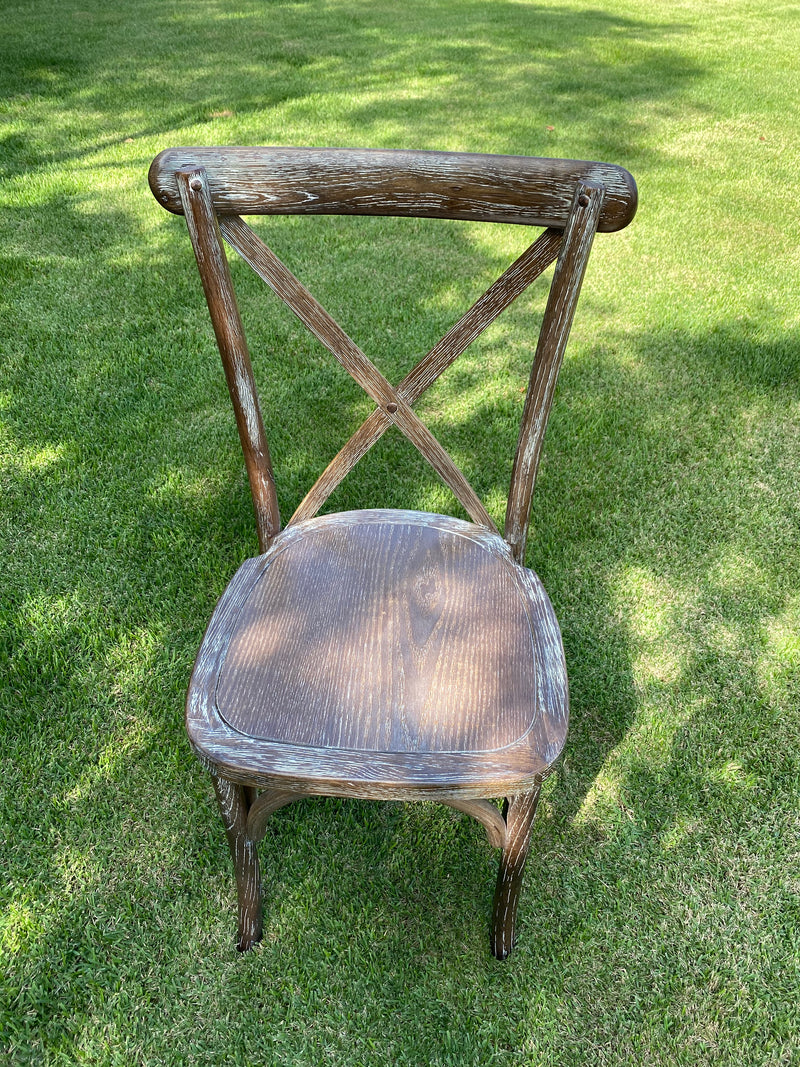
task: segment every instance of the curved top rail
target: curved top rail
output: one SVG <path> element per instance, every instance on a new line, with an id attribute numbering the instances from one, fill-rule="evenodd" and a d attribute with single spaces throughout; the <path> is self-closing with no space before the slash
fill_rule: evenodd
<path id="1" fill-rule="evenodd" d="M 453 152 L 330 148 L 251 147 L 176 147 L 161 152 L 150 165 L 149 182 L 154 196 L 169 212 L 183 214 L 176 174 L 203 168 L 207 173 L 213 204 L 218 214 L 340 214 L 408 216 L 501 222 L 558 228 L 565 227 L 577 182 L 603 184 L 604 196 L 598 229 L 604 232 L 620 230 L 632 220 L 637 208 L 637 187 L 631 174 L 620 166 L 595 162 Z"/>

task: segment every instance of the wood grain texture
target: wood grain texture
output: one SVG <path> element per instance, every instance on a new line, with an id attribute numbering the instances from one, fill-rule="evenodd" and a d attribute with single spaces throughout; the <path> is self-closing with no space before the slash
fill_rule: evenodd
<path id="1" fill-rule="evenodd" d="M 260 865 L 255 841 L 247 833 L 248 806 L 244 787 L 214 773 L 212 779 L 233 862 L 236 880 L 239 918 L 237 949 L 242 952 L 247 951 L 263 937 Z"/>
<path id="2" fill-rule="evenodd" d="M 540 332 L 525 403 L 509 491 L 504 534 L 518 562 L 524 563 L 532 496 L 547 424 L 555 392 L 556 385 L 604 198 L 604 187 L 579 184 L 575 191 L 573 203 L 556 267 Z"/>
<path id="3" fill-rule="evenodd" d="M 397 388 L 397 393 L 411 405 L 423 394 L 452 363 L 556 258 L 561 242 L 561 233 L 548 229 L 494 282 L 447 333 L 406 376 Z M 313 517 L 331 493 L 392 424 L 391 419 L 383 410 L 377 407 L 327 467 L 291 517 L 289 524 Z"/>
<path id="4" fill-rule="evenodd" d="M 484 506 L 450 456 L 419 418 L 401 394 L 396 391 L 360 349 L 299 281 L 247 225 L 240 218 L 221 218 L 220 227 L 224 237 L 286 304 L 317 339 L 322 343 L 431 465 L 474 521 L 492 530 L 497 528 Z"/>
<path id="5" fill-rule="evenodd" d="M 280 528 L 280 517 L 269 450 L 264 428 L 248 349 L 216 217 L 210 198 L 207 178 L 202 169 L 175 176 L 219 349 L 234 410 L 253 500 L 260 546 L 263 552 Z"/>
<path id="6" fill-rule="evenodd" d="M 449 799 L 440 802 L 453 809 L 469 815 L 483 825 L 486 831 L 489 842 L 493 847 L 503 848 L 506 841 L 506 820 L 496 806 L 488 800 L 478 799 L 467 800 Z"/>
<path id="7" fill-rule="evenodd" d="M 228 381 L 253 494 L 262 556 L 243 562 L 218 603 L 196 659 L 185 707 L 191 747 L 212 773 L 236 873 L 239 908 L 239 948 L 247 949 L 261 937 L 260 875 L 256 845 L 274 811 L 306 795 L 408 800 L 436 799 L 481 821 L 491 842 L 502 849 L 490 934 L 493 954 L 503 960 L 513 948 L 519 895 L 541 784 L 564 746 L 568 716 L 568 685 L 560 632 L 552 606 L 537 576 L 523 566 L 532 494 L 555 387 L 595 232 L 627 226 L 636 210 L 636 186 L 626 170 L 606 164 L 450 153 L 233 147 L 171 149 L 155 158 L 149 175 L 154 195 L 168 210 L 185 214 Z M 238 214 L 383 214 L 482 220 L 544 226 L 546 230 L 473 305 L 395 388 Z M 327 467 L 283 531 L 252 371 L 221 238 L 225 238 L 366 391 L 377 407 Z M 503 541 L 469 483 L 411 407 L 450 364 L 557 256 L 557 261 L 529 383 L 512 475 Z M 391 424 L 397 426 L 432 465 L 474 521 L 417 512 L 374 510 L 313 517 L 330 493 Z M 488 798 L 507 797 L 503 815 Z"/>
<path id="8" fill-rule="evenodd" d="M 541 779 L 564 745 L 568 714 L 568 694 L 562 644 L 553 609 L 536 574 L 515 564 L 502 538 L 463 520 L 423 513 L 373 510 L 323 516 L 282 530 L 267 554 L 244 563 L 219 602 L 198 655 L 187 699 L 187 729 L 196 754 L 229 778 L 263 787 L 321 795 L 403 799 L 493 797 L 522 791 Z M 528 697 L 531 720 L 525 732 L 514 739 L 515 731 L 525 716 L 508 714 L 486 702 L 489 725 L 465 725 L 466 719 L 453 718 L 450 735 L 493 747 L 446 750 L 437 741 L 437 728 L 423 718 L 400 729 L 394 736 L 416 739 L 417 749 L 407 742 L 405 750 L 379 751 L 346 746 L 344 738 L 334 747 L 248 736 L 225 721 L 218 705 L 219 680 L 242 615 L 262 577 L 275 559 L 320 531 L 404 524 L 451 534 L 477 546 L 502 562 L 503 572 L 525 603 L 533 669 Z M 346 723 L 351 737 L 369 729 Z M 376 659 L 371 645 L 365 658 L 368 667 Z M 339 699 L 348 687 L 336 686 L 335 696 Z M 315 728 L 305 724 L 290 727 L 301 731 Z M 457 696 L 448 696 L 461 715 Z M 465 680 L 475 667 L 465 664 Z M 331 692 L 325 691 L 319 701 L 324 704 Z M 497 746 L 494 737 L 499 736 L 505 747 Z M 426 746 L 419 747 L 419 737 L 426 738 Z M 299 701 L 291 706 L 300 714 Z"/>
<path id="9" fill-rule="evenodd" d="M 490 945 L 492 953 L 497 959 L 505 960 L 516 943 L 516 928 L 518 904 L 524 869 L 529 851 L 532 824 L 541 791 L 538 787 L 530 792 L 508 797 L 506 837 L 499 866 L 494 901 Z"/>
<path id="10" fill-rule="evenodd" d="M 518 742 L 537 720 L 536 662 L 526 585 L 508 556 L 495 545 L 417 517 L 386 515 L 383 522 L 321 522 L 305 525 L 298 537 L 279 540 L 242 608 L 217 680 L 216 709 L 229 725 L 246 736 L 286 744 L 373 752 L 427 752 L 496 751 Z"/>
<path id="11" fill-rule="evenodd" d="M 636 212 L 637 194 L 634 178 L 621 167 L 597 162 L 444 152 L 332 148 L 232 147 L 177 147 L 162 152 L 151 164 L 149 179 L 153 195 L 168 210 L 179 214 L 183 210 L 176 186 L 176 173 L 202 168 L 210 173 L 213 204 L 219 214 L 345 214 L 410 216 L 513 223 L 562 229 L 566 224 L 577 182 L 602 184 L 607 192 L 599 229 L 604 232 L 621 229 L 630 222 Z"/>

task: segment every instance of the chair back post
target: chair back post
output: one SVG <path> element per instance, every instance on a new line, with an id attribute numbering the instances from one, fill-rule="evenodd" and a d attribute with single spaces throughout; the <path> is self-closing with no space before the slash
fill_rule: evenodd
<path id="1" fill-rule="evenodd" d="M 280 517 L 273 473 L 250 357 L 217 218 L 210 194 L 206 172 L 202 167 L 176 173 L 178 190 L 218 345 L 234 410 L 253 500 L 260 551 L 265 552 L 280 529 Z"/>
<path id="2" fill-rule="evenodd" d="M 515 944 L 517 906 L 540 789 L 565 743 L 570 695 L 557 615 L 537 575 L 523 566 L 532 496 L 556 384 L 595 233 L 623 229 L 636 213 L 636 182 L 622 167 L 584 161 L 451 153 L 234 146 L 166 149 L 150 165 L 150 186 L 160 204 L 186 219 L 233 403 L 256 511 L 262 555 L 243 561 L 217 604 L 197 655 L 186 701 L 186 725 L 191 747 L 211 772 L 237 876 L 240 951 L 251 948 L 263 935 L 258 842 L 272 813 L 305 795 L 390 800 L 437 800 L 482 822 L 492 844 L 502 849 L 493 909 L 491 951 L 503 960 Z M 283 214 L 392 215 L 520 224 L 544 230 L 394 386 L 241 216 Z M 326 467 L 283 530 L 254 378 L 223 241 L 244 259 L 364 391 L 375 406 Z M 481 333 L 555 261 L 555 267 L 530 374 L 515 453 L 502 541 L 492 518 L 455 462 L 415 412 L 413 405 Z M 389 507 L 316 515 L 337 485 L 391 426 L 401 432 L 448 486 L 472 520 Z M 502 814 L 491 798 L 506 797 Z"/>
<path id="3" fill-rule="evenodd" d="M 512 473 L 506 515 L 504 536 L 517 562 L 524 565 L 532 497 L 548 420 L 553 401 L 556 385 L 593 241 L 600 219 L 605 190 L 603 184 L 579 182 L 576 188 L 552 282 L 539 336 L 526 397 Z"/>
<path id="4" fill-rule="evenodd" d="M 339 483 L 392 424 L 424 455 L 476 524 L 495 530 L 492 518 L 450 456 L 414 412 L 411 405 L 453 361 L 557 256 L 557 262 L 534 358 L 517 443 L 506 510 L 504 536 L 517 563 L 524 564 L 532 498 L 554 392 L 595 232 L 612 232 L 624 228 L 636 214 L 637 194 L 634 179 L 621 166 L 583 161 L 433 152 L 265 147 L 168 148 L 153 161 L 149 176 L 152 192 L 163 207 L 186 218 L 231 395 L 251 487 L 261 548 L 265 550 L 281 528 L 274 479 L 248 351 L 222 240 L 233 247 L 331 353 L 374 401 L 376 409 L 324 469 L 288 524 L 312 517 Z M 395 388 L 240 216 L 283 214 L 356 214 L 446 218 L 540 226 L 546 230 L 500 277 Z"/>

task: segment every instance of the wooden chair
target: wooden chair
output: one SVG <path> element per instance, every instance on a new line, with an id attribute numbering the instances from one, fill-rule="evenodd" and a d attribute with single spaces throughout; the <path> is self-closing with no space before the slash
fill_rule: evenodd
<path id="1" fill-rule="evenodd" d="M 595 232 L 624 228 L 636 212 L 636 184 L 623 168 L 598 163 L 441 152 L 242 147 L 169 149 L 157 156 L 150 169 L 151 190 L 165 209 L 185 216 L 227 377 L 250 482 L 262 554 L 241 564 L 215 609 L 197 657 L 187 698 L 186 721 L 192 748 L 212 775 L 236 871 L 239 909 L 238 949 L 247 950 L 263 936 L 258 843 L 272 812 L 307 795 L 438 801 L 478 819 L 502 854 L 494 899 L 490 949 L 501 960 L 514 946 L 517 903 L 540 787 L 564 745 L 568 714 L 567 678 L 558 623 L 539 578 L 523 566 L 531 496 L 557 377 Z M 244 221 L 242 214 L 325 214 L 409 216 L 504 222 L 545 228 L 537 238 L 396 387 L 392 385 Z M 249 357 L 222 240 L 235 249 L 366 391 L 376 408 L 326 468 L 282 530 L 271 463 Z M 555 260 L 555 269 L 533 364 L 513 468 L 503 536 L 463 475 L 414 411 L 413 403 L 483 330 Z M 354 465 L 393 424 L 416 446 L 461 503 L 472 521 L 414 511 L 368 510 L 318 516 L 319 508 Z M 502 813 L 489 798 L 506 798 Z"/>

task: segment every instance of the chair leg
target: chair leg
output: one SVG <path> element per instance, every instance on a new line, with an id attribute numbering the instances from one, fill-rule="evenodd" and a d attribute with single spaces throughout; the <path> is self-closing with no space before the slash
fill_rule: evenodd
<path id="1" fill-rule="evenodd" d="M 491 938 L 491 952 L 499 960 L 505 960 L 517 941 L 515 932 L 517 908 L 523 873 L 529 850 L 532 821 L 538 804 L 540 788 L 533 791 L 508 798 L 504 807 L 507 824 L 506 841 L 500 863 L 494 899 Z"/>
<path id="2" fill-rule="evenodd" d="M 212 774 L 214 786 L 234 865 L 238 900 L 238 934 L 237 949 L 241 952 L 247 951 L 262 939 L 262 910 L 260 869 L 256 842 L 249 838 L 246 831 L 248 808 L 246 787 Z"/>

